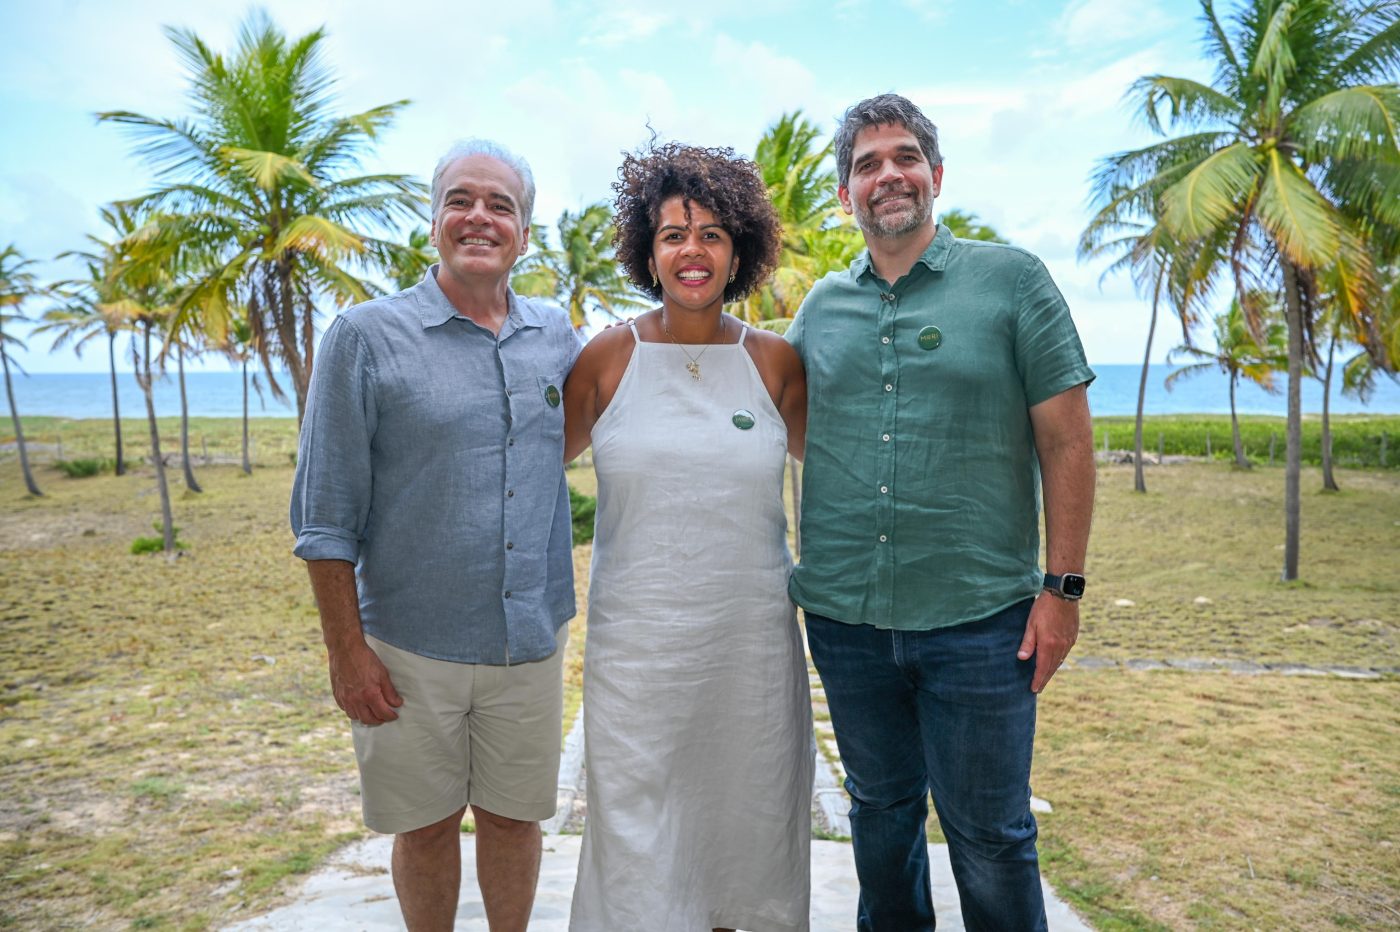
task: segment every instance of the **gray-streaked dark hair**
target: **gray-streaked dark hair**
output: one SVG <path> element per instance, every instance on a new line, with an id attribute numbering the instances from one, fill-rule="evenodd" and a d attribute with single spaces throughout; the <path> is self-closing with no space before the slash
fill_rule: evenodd
<path id="1" fill-rule="evenodd" d="M 449 166 L 460 159 L 478 155 L 491 157 L 510 167 L 521 180 L 523 201 L 521 208 L 523 216 L 523 229 L 529 229 L 532 216 L 536 190 L 532 172 L 527 162 L 523 158 L 504 146 L 494 141 L 481 138 L 472 138 L 455 142 L 439 160 L 433 173 L 431 185 L 432 218 L 435 222 L 446 195 L 441 186 L 442 177 Z"/>
<path id="2" fill-rule="evenodd" d="M 897 94 L 887 93 L 863 100 L 850 107 L 843 116 L 834 140 L 835 156 L 838 173 L 838 184 L 845 189 L 849 184 L 855 140 L 860 131 L 868 127 L 892 124 L 901 125 L 916 138 L 932 170 L 942 164 L 942 156 L 939 149 L 937 128 L 912 101 Z"/>

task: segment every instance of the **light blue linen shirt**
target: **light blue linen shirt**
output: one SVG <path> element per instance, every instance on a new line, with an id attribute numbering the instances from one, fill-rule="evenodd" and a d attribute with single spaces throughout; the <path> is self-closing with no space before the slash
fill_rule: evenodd
<path id="1" fill-rule="evenodd" d="M 421 656 L 464 663 L 511 664 L 543 659 L 555 651 L 557 629 L 575 614 L 570 510 L 563 469 L 563 383 L 582 346 L 560 308 L 509 293 L 509 312 L 497 335 L 458 314 L 437 283 L 435 264 L 418 286 L 355 306 L 334 320 L 322 338 L 311 381 L 291 501 L 294 554 L 306 560 L 334 559 L 354 563 L 364 633 Z"/>

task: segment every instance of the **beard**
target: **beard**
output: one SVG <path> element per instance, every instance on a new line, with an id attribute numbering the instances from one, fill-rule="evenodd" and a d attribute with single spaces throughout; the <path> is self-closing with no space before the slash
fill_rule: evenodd
<path id="1" fill-rule="evenodd" d="M 874 213 L 867 204 L 855 203 L 855 216 L 858 227 L 868 234 L 883 238 L 892 238 L 902 236 L 917 230 L 931 219 L 933 199 L 925 197 L 923 192 L 915 186 L 904 190 L 882 191 L 880 197 L 892 194 L 908 193 L 913 197 L 904 207 L 896 211 L 879 214 Z"/>

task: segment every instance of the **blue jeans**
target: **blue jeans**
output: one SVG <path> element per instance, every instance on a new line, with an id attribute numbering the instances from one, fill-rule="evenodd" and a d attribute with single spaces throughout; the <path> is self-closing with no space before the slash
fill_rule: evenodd
<path id="1" fill-rule="evenodd" d="M 850 822 L 859 889 L 858 932 L 918 932 L 935 929 L 925 831 L 930 790 L 944 832 L 967 930 L 1010 932 L 1047 929 L 1036 852 L 1037 825 L 1029 807 L 1029 785 L 1037 699 L 1030 689 L 1035 660 L 1019 661 L 1016 656 L 1033 600 L 1027 600 L 980 621 L 925 631 L 896 631 L 806 614 L 806 629 L 811 655 L 822 680 L 852 803 Z"/>

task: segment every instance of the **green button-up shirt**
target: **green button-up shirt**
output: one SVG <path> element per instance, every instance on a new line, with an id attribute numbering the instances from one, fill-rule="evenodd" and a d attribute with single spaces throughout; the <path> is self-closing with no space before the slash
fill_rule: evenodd
<path id="1" fill-rule="evenodd" d="M 803 609 L 841 621 L 899 629 L 929 629 L 978 620 L 1039 592 L 1039 471 L 1028 408 L 1094 378 L 1064 300 L 1041 261 L 1018 247 L 956 239 L 942 226 L 911 271 L 892 286 L 878 277 L 865 251 L 844 271 L 827 275 L 808 295 L 787 334 L 806 366 L 809 402 L 801 520 L 802 554 L 789 591 Z"/>

